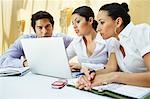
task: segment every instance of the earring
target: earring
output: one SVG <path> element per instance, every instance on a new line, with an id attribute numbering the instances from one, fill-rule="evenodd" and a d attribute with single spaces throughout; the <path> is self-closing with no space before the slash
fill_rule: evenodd
<path id="1" fill-rule="evenodd" d="M 114 35 L 119 41 L 118 34 L 119 34 L 118 29 L 119 28 L 115 27 L 114 31 Z"/>
<path id="2" fill-rule="evenodd" d="M 117 30 L 116 26 L 114 31 L 115 35 L 117 35 Z"/>

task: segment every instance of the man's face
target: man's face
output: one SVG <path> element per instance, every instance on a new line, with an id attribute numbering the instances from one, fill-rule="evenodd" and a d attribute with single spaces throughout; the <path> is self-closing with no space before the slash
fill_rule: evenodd
<path id="1" fill-rule="evenodd" d="M 51 37 L 52 36 L 53 28 L 52 24 L 48 21 L 50 20 L 46 18 L 42 19 L 40 19 L 36 21 L 35 30 L 36 33 L 39 38 L 44 37 Z"/>

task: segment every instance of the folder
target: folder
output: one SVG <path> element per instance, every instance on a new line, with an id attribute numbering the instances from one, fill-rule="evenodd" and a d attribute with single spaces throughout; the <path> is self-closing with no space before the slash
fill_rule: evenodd
<path id="1" fill-rule="evenodd" d="M 0 71 L 0 77 L 11 76 L 23 76 L 25 74 L 29 72 L 29 67 L 15 68 L 8 67 L 6 68 L 1 68 Z"/>
<path id="2" fill-rule="evenodd" d="M 106 96 L 119 99 L 150 99 L 150 88 L 142 87 L 134 86 L 130 85 L 126 85 L 122 84 L 113 83 L 111 84 L 103 85 L 95 87 L 94 87 L 90 90 L 82 90 L 85 91 L 89 92 L 99 95 Z M 70 87 L 75 88 L 75 85 L 74 87 L 76 80 L 77 79 L 71 79 L 67 81 L 69 82 L 68 83 L 67 86 Z"/>

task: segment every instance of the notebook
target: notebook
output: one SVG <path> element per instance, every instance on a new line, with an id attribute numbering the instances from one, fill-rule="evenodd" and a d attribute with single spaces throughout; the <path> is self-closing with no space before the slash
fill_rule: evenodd
<path id="1" fill-rule="evenodd" d="M 70 68 L 68 62 L 68 60 L 65 49 L 64 42 L 62 37 L 46 37 L 44 38 L 38 38 L 22 39 L 21 41 L 25 55 L 29 65 L 30 69 L 32 73 L 44 75 L 49 76 L 63 78 L 72 78 L 72 76 Z"/>
<path id="2" fill-rule="evenodd" d="M 94 94 L 107 96 L 112 97 L 118 99 L 150 99 L 150 88 L 140 87 L 128 85 L 113 83 L 111 84 L 105 85 L 94 87 L 90 90 L 87 91 L 93 93 L 94 93 Z M 76 79 L 71 79 L 67 81 L 69 82 L 68 83 L 67 86 L 75 88 L 75 86 L 74 86 L 76 81 L 78 80 Z M 86 91 L 88 90 L 83 90 Z"/>
<path id="3" fill-rule="evenodd" d="M 27 73 L 29 72 L 29 67 L 15 68 L 8 67 L 6 68 L 1 68 L 0 71 L 0 77 L 9 76 L 22 76 Z"/>

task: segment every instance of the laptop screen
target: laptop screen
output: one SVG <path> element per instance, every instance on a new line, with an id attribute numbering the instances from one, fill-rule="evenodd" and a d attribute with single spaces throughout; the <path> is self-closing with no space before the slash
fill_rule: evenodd
<path id="1" fill-rule="evenodd" d="M 25 55 L 32 73 L 40 74 L 44 75 L 57 77 L 64 78 L 72 78 L 71 71 L 68 63 L 68 59 L 66 53 L 63 38 L 61 37 L 47 37 L 45 38 L 38 38 L 22 39 L 21 41 Z"/>

